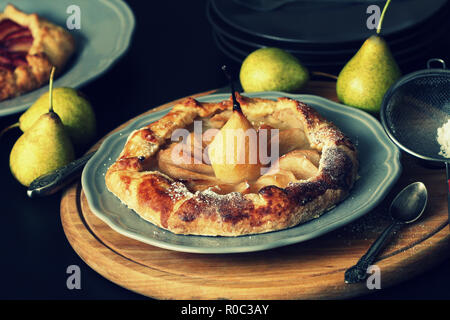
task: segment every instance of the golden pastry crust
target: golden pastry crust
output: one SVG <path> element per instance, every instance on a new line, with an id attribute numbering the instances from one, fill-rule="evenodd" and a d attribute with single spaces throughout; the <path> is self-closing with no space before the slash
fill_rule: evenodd
<path id="1" fill-rule="evenodd" d="M 9 3 L 0 15 L 0 21 L 8 19 L 16 23 L 21 26 L 29 29 L 33 38 L 33 41 L 26 55 L 26 64 L 20 65 L 13 68 L 8 68 L 0 66 L 0 101 L 17 96 L 40 87 L 48 82 L 50 73 L 52 66 L 56 66 L 56 73 L 59 73 L 75 50 L 75 42 L 72 36 L 65 30 L 61 27 L 57 26 L 34 13 L 32 14 L 27 14 L 19 10 Z"/>
<path id="2" fill-rule="evenodd" d="M 144 219 L 174 233 L 219 236 L 234 236 L 267 232 L 288 228 L 315 218 L 345 198 L 352 187 L 356 178 L 358 165 L 356 149 L 352 143 L 339 129 L 319 115 L 315 110 L 301 102 L 283 97 L 276 101 L 236 95 L 244 113 L 249 120 L 262 119 L 268 123 L 278 122 L 278 126 L 300 126 L 304 131 L 310 143 L 311 148 L 321 153 L 317 174 L 306 180 L 290 183 L 284 188 L 268 185 L 253 193 L 233 192 L 221 195 L 209 189 L 203 191 L 191 192 L 184 182 L 175 180 L 159 171 L 148 171 L 153 168 L 156 155 L 175 129 L 186 127 L 198 117 L 209 117 L 218 111 L 232 109 L 232 99 L 217 103 L 200 103 L 192 98 L 188 98 L 174 106 L 168 114 L 159 120 L 131 133 L 122 152 L 115 163 L 109 168 L 105 176 L 106 187 L 129 207 Z"/>

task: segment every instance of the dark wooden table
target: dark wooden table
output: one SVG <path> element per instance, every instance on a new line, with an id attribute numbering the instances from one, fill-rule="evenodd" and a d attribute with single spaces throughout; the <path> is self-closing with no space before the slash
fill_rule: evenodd
<path id="1" fill-rule="evenodd" d="M 127 120 L 151 108 L 183 96 L 223 86 L 225 82 L 219 66 L 227 64 L 236 71 L 240 67 L 226 57 L 215 47 L 205 15 L 205 1 L 165 1 L 157 2 L 132 0 L 128 1 L 136 16 L 136 29 L 131 47 L 126 56 L 107 73 L 82 89 L 92 102 L 98 118 L 98 137 L 102 136 Z M 103 278 L 84 263 L 70 246 L 64 234 L 59 216 L 60 194 L 40 199 L 28 199 L 24 188 L 15 181 L 9 170 L 9 153 L 19 133 L 9 133 L 0 143 L 1 208 L 0 258 L 0 298 L 5 299 L 142 299 L 145 298 L 120 287 Z M 450 259 L 424 274 L 394 287 L 376 291 L 361 298 L 372 299 L 450 299 Z M 68 275 L 66 271 L 69 265 L 78 265 L 81 271 L 81 290 L 68 290 L 66 284 Z M 449 38 L 433 47 L 426 53 L 428 58 L 441 57 L 450 61 L 450 43 Z M 402 67 L 404 74 L 423 68 L 426 59 Z M 4 127 L 18 120 L 18 115 L 0 118 L 0 127 Z"/>

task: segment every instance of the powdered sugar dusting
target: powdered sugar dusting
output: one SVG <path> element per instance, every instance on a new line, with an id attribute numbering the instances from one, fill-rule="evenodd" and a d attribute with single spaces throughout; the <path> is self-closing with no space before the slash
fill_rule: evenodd
<path id="1" fill-rule="evenodd" d="M 192 194 L 183 183 L 179 182 L 173 182 L 168 189 L 168 192 L 170 196 L 173 201 L 176 201 L 180 199 L 185 198 Z"/>
<path id="2" fill-rule="evenodd" d="M 217 193 L 213 190 L 214 188 L 215 187 L 211 187 L 207 189 L 202 191 L 197 191 L 194 196 L 199 196 L 202 200 L 208 204 L 212 205 L 216 204 L 221 201 L 226 200 L 230 201 L 231 200 L 237 200 L 237 199 L 242 197 L 241 193 L 236 192 L 232 192 L 227 194 L 222 195 Z"/>
<path id="3" fill-rule="evenodd" d="M 437 140 L 440 145 L 440 150 L 439 155 L 442 155 L 443 157 L 450 158 L 450 118 L 443 126 L 437 129 Z"/>

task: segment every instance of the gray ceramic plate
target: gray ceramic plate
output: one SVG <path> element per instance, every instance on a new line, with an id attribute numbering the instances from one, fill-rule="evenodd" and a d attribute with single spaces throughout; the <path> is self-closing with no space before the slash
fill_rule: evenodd
<path id="1" fill-rule="evenodd" d="M 135 23 L 133 14 L 129 7 L 121 0 L 57 0 L 41 0 L 37 1 L 23 0 L 0 0 L 0 12 L 4 9 L 7 3 L 11 3 L 25 12 L 35 12 L 53 22 L 65 28 L 68 16 L 67 8 L 74 3 L 80 7 L 81 25 L 80 29 L 69 30 L 76 40 L 77 46 L 76 52 L 70 60 L 64 71 L 55 81 L 55 86 L 64 86 L 77 88 L 93 80 L 109 69 L 126 50 L 129 46 Z M 18 97 L 0 102 L 0 116 L 21 112 L 29 107 L 41 95 L 48 90 L 48 85 Z"/>
<path id="2" fill-rule="evenodd" d="M 338 104 L 318 96 L 306 95 L 293 95 L 276 92 L 263 92 L 265 93 L 248 94 L 248 96 L 275 99 L 281 96 L 287 96 L 304 102 L 312 106 L 324 116 L 333 122 L 354 141 L 358 148 L 360 164 L 359 174 L 361 178 L 357 181 L 348 198 L 333 209 L 319 218 L 292 228 L 263 234 L 234 237 L 218 237 L 177 235 L 162 229 L 140 218 L 134 211 L 129 209 L 105 187 L 104 176 L 107 168 L 115 161 L 122 149 L 130 132 L 160 118 L 167 113 L 169 109 L 141 117 L 125 128 L 107 138 L 96 153 L 86 165 L 82 175 L 82 185 L 92 212 L 116 231 L 126 236 L 155 246 L 178 251 L 202 253 L 228 253 L 258 251 L 293 244 L 317 237 L 345 225 L 367 213 L 383 199 L 397 179 L 401 171 L 399 151 L 386 135 L 380 123 L 373 117 L 365 112 Z M 228 98 L 229 94 L 215 94 L 197 99 L 206 102 L 221 101 Z"/>

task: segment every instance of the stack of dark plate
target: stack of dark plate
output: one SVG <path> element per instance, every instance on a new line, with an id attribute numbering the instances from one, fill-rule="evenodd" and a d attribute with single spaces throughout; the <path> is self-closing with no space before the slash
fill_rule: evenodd
<path id="1" fill-rule="evenodd" d="M 207 0 L 207 17 L 212 27 L 214 40 L 224 54 L 240 64 L 250 52 L 262 47 L 279 47 L 294 54 L 308 68 L 318 70 L 335 70 L 342 67 L 357 51 L 366 38 L 376 33 L 375 29 L 368 29 L 367 22 L 372 13 L 367 13 L 369 6 L 374 4 L 383 9 L 385 1 L 350 0 L 318 0 L 314 1 L 302 0 Z M 391 3 L 383 23 L 382 35 L 387 41 L 396 59 L 400 66 L 424 57 L 430 47 L 440 41 L 448 33 L 450 5 L 446 0 L 396 0 Z M 268 10 L 263 5 L 276 5 Z"/>

